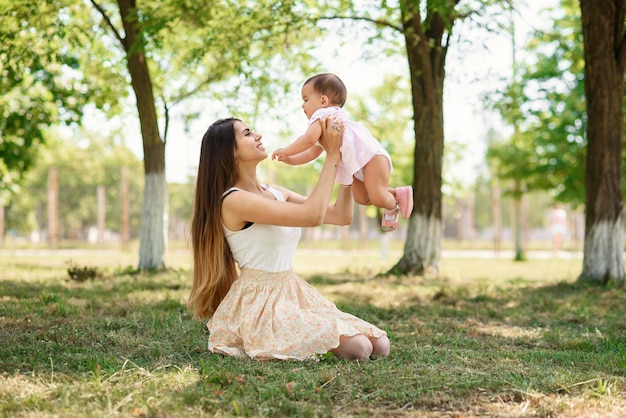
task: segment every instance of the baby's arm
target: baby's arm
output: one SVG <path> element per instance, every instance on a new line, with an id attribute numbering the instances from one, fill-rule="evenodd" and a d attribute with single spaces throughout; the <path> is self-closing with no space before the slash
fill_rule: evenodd
<path id="1" fill-rule="evenodd" d="M 321 146 L 314 145 L 303 151 L 292 156 L 287 156 L 278 159 L 286 164 L 293 165 L 302 165 L 314 160 L 321 155 L 323 150 Z"/>
<path id="2" fill-rule="evenodd" d="M 316 122 L 311 124 L 305 133 L 299 137 L 292 143 L 286 147 L 276 150 L 272 155 L 272 159 L 277 159 L 280 161 L 284 161 L 286 157 L 290 157 L 305 151 L 312 147 L 319 140 L 321 133 L 321 127 L 319 123 Z"/>

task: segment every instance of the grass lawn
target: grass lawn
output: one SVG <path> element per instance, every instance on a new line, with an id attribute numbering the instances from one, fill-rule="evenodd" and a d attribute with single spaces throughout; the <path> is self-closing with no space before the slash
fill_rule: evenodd
<path id="1" fill-rule="evenodd" d="M 183 248 L 170 251 L 166 260 L 170 268 L 164 272 L 133 274 L 137 254 L 116 251 L 2 252 L 0 258 L 0 416 L 21 417 L 59 416 L 66 417 L 308 416 L 315 417 L 381 416 L 472 417 L 585 417 L 626 416 L 626 289 L 581 286 L 575 282 L 582 265 L 580 258 L 556 258 L 515 262 L 502 258 L 443 258 L 439 277 L 380 277 L 399 258 L 399 249 L 393 247 L 383 260 L 375 249 L 301 249 L 295 262 L 298 273 L 344 310 L 361 317 L 387 330 L 393 346 L 390 358 L 358 363 L 326 357 L 317 362 L 246 361 L 210 354 L 207 349 L 207 332 L 203 322 L 192 320 L 184 302 L 190 290 L 190 255 Z M 68 266 L 97 276 L 83 281 L 69 279 Z"/>

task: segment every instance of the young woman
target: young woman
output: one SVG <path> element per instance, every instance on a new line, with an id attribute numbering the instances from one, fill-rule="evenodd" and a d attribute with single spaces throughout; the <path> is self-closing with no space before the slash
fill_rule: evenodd
<path id="1" fill-rule="evenodd" d="M 294 273 L 293 259 L 302 227 L 318 226 L 323 223 L 346 225 L 352 221 L 353 201 L 349 187 L 340 187 L 336 203 L 329 204 L 339 161 L 343 125 L 333 125 L 330 119 L 320 122 L 322 133 L 319 144 L 326 150 L 326 157 L 317 185 L 307 198 L 283 187 L 263 184 L 257 180 L 257 165 L 268 156 L 261 141 L 262 136 L 248 128 L 241 120 L 230 118 L 214 122 L 203 137 L 198 172 L 192 226 L 192 237 L 194 261 L 193 283 L 189 304 L 196 318 L 209 318 L 209 348 L 212 352 L 245 358 L 298 360 L 315 359 L 317 354 L 332 352 L 339 357 L 364 361 L 372 356 L 388 356 L 390 344 L 385 332 L 361 319 L 342 311 Z"/>

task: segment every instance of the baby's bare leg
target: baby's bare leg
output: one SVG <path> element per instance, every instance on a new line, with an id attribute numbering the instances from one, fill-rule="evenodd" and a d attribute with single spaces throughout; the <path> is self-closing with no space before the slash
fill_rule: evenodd
<path id="1" fill-rule="evenodd" d="M 390 170 L 389 160 L 384 156 L 378 155 L 371 159 L 363 169 L 364 184 L 370 204 L 374 205 L 379 208 L 390 210 L 395 210 L 397 203 L 394 194 L 389 190 Z"/>
<path id="2" fill-rule="evenodd" d="M 371 204 L 368 197 L 367 191 L 363 182 L 353 177 L 353 182 L 351 188 L 353 196 L 355 200 L 358 204 L 367 206 Z"/>

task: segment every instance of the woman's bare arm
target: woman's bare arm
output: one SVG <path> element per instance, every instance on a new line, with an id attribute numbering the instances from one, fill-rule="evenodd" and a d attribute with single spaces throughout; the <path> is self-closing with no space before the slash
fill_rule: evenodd
<path id="1" fill-rule="evenodd" d="M 309 196 L 302 201 L 293 192 L 280 188 L 284 192 L 287 202 L 282 202 L 253 193 L 242 191 L 232 193 L 225 198 L 222 205 L 222 217 L 229 220 L 228 224 L 243 224 L 250 222 L 287 226 L 319 226 L 325 219 L 340 158 L 340 149 L 343 131 L 343 126 L 340 130 L 331 129 L 332 120 L 327 119 L 320 122 L 322 126 L 322 134 L 319 142 L 326 151 L 326 157 L 317 184 Z"/>

